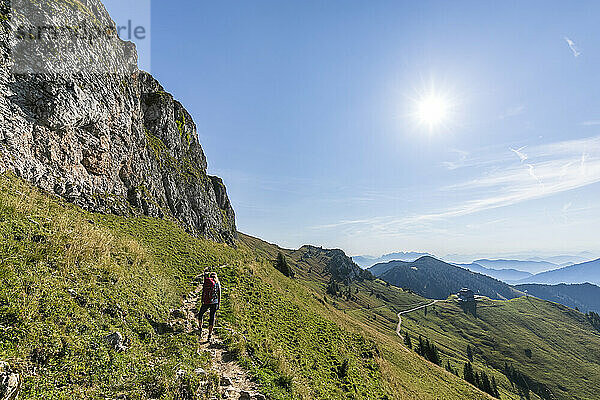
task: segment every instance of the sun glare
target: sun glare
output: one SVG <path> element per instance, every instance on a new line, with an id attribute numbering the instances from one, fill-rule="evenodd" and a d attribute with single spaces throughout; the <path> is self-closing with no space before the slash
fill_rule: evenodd
<path id="1" fill-rule="evenodd" d="M 450 110 L 450 105 L 448 100 L 442 96 L 437 94 L 428 94 L 417 100 L 416 105 L 415 116 L 419 124 L 427 127 L 431 130 L 443 124 L 448 121 Z"/>

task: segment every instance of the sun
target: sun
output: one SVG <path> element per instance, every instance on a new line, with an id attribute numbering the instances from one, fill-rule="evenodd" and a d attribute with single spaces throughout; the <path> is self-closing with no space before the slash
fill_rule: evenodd
<path id="1" fill-rule="evenodd" d="M 451 104 L 449 100 L 440 94 L 434 93 L 430 93 L 423 96 L 416 101 L 414 115 L 419 125 L 425 126 L 432 130 L 448 122 L 450 115 Z"/>

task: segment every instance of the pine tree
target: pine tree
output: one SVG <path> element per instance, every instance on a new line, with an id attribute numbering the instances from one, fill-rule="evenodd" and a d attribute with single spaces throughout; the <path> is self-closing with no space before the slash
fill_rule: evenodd
<path id="1" fill-rule="evenodd" d="M 493 394 L 493 393 L 489 379 L 487 375 L 483 370 L 480 374 L 480 378 L 481 390 L 489 394 Z"/>
<path id="2" fill-rule="evenodd" d="M 453 369 L 452 371 L 452 367 L 449 360 L 447 360 L 447 362 L 445 366 L 445 369 L 450 372 L 452 373 Z"/>
<path id="3" fill-rule="evenodd" d="M 497 383 L 494 376 L 492 376 L 491 379 L 491 385 L 493 393 L 492 395 L 497 398 L 500 398 L 500 395 L 498 390 Z"/>
<path id="4" fill-rule="evenodd" d="M 464 366 L 463 376 L 465 380 L 469 383 L 474 385 L 475 383 L 475 376 L 473 370 L 472 364 L 470 362 L 466 362 Z"/>
<path id="5" fill-rule="evenodd" d="M 417 352 L 420 356 L 424 356 L 425 352 L 425 348 L 422 336 L 420 334 L 419 339 L 419 343 L 417 348 Z"/>
<path id="6" fill-rule="evenodd" d="M 279 252 L 277 258 L 275 262 L 275 268 L 286 276 L 292 278 L 294 277 L 294 273 L 287 262 L 287 261 L 283 253 Z"/>
<path id="7" fill-rule="evenodd" d="M 472 361 L 473 363 L 473 354 L 471 346 L 468 343 L 467 348 L 467 357 L 471 363 Z"/>
<path id="8" fill-rule="evenodd" d="M 407 331 L 404 336 L 404 342 L 406 346 L 409 350 L 412 350 L 412 341 L 409 333 Z"/>
<path id="9" fill-rule="evenodd" d="M 440 365 L 441 365 L 441 358 L 440 358 L 438 350 L 434 343 L 430 343 L 430 349 L 429 360 L 435 364 Z"/>
<path id="10" fill-rule="evenodd" d="M 331 295 L 336 297 L 340 289 L 338 283 L 332 279 L 331 279 L 328 284 L 326 291 L 326 293 Z"/>

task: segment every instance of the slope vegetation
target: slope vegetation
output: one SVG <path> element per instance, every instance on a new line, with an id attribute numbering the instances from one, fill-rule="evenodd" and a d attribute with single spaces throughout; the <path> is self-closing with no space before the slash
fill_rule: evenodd
<path id="1" fill-rule="evenodd" d="M 574 309 L 577 308 L 584 312 L 593 311 L 600 312 L 600 287 L 587 283 L 583 284 L 565 284 L 553 285 L 531 284 L 516 285 L 515 288 L 521 291 L 525 291 L 529 294 L 548 301 L 559 303 Z"/>
<path id="2" fill-rule="evenodd" d="M 263 392 L 273 399 L 482 399 L 488 397 L 453 375 L 405 350 L 393 331 L 385 329 L 395 316 L 386 304 L 405 305 L 423 300 L 417 296 L 360 275 L 339 284 L 337 294 L 325 294 L 335 273 L 354 268 L 352 263 L 339 268 L 332 260 L 345 260 L 339 252 L 314 248 L 295 251 L 283 250 L 254 238 L 243 237 L 236 248 L 192 237 L 171 221 L 145 217 L 127 218 L 89 213 L 45 194 L 14 177 L 0 176 L 0 231 L 3 237 L 0 250 L 0 360 L 9 362 L 24 379 L 19 399 L 55 398 L 60 399 L 113 398 L 144 399 L 196 399 L 218 395 L 218 376 L 202 377 L 197 368 L 209 369 L 215 361 L 199 344 L 197 336 L 173 318 L 184 297 L 196 287 L 195 277 L 207 267 L 219 272 L 225 290 L 218 329 L 232 356 L 251 373 Z M 296 279 L 287 278 L 272 266 L 273 255 L 282 250 L 298 272 Z M 104 338 L 116 332 L 123 334 L 125 351 L 116 351 Z"/>
<path id="3" fill-rule="evenodd" d="M 415 336 L 422 335 L 436 343 L 447 357 L 456 359 L 457 367 L 467 360 L 467 346 L 473 348 L 475 369 L 486 370 L 493 374 L 512 375 L 513 381 L 511 387 L 513 391 L 532 398 L 559 399 L 596 399 L 600 389 L 600 333 L 593 328 L 585 315 L 562 305 L 530 297 L 523 297 L 507 301 L 478 300 L 476 316 L 464 312 L 454 300 L 436 304 L 427 314 L 418 312 L 403 316 L 403 328 Z"/>

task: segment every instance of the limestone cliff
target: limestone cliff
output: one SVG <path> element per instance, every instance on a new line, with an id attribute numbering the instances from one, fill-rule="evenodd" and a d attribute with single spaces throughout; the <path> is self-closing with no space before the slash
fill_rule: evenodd
<path id="1" fill-rule="evenodd" d="M 172 217 L 179 221 L 191 232 L 214 240 L 232 243 L 236 235 L 235 216 L 221 179 L 207 175 L 207 162 L 197 135 L 196 127 L 189 113 L 149 74 L 138 70 L 136 49 L 131 43 L 121 41 L 115 34 L 115 26 L 100 0 L 0 0 L 0 172 L 10 171 L 38 186 L 88 210 L 121 215 L 142 214 L 155 217 Z"/>

